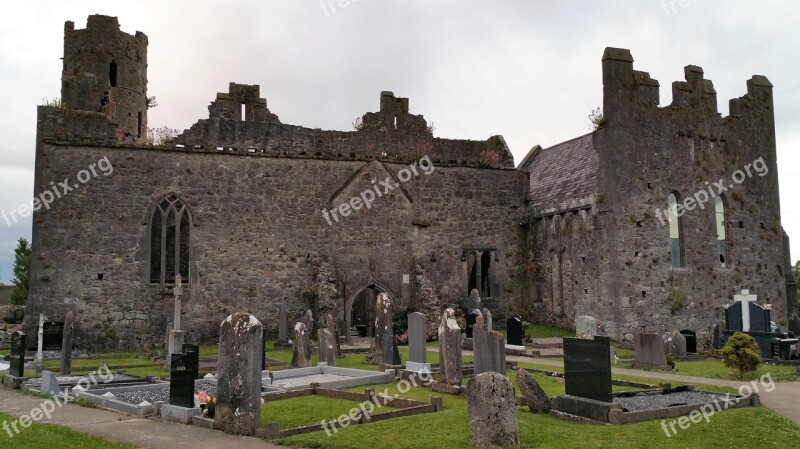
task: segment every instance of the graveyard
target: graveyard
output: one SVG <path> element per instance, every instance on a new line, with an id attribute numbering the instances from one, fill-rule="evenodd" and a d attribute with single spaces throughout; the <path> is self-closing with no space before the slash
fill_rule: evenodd
<path id="1" fill-rule="evenodd" d="M 88 12 L 79 24 L 57 7 L 35 20 L 48 31 L 19 37 L 29 55 L 17 62 L 37 67 L 13 75 L 60 86 L 60 97 L 29 105 L 26 157 L 33 186 L 30 204 L 0 212 L 9 229 L 26 228 L 14 251 L 13 286 L 0 286 L 0 448 L 63 448 L 412 449 L 655 448 L 800 448 L 800 261 L 792 265 L 789 214 L 777 175 L 793 165 L 783 150 L 792 113 L 794 76 L 736 75 L 712 82 L 692 58 L 709 59 L 709 73 L 721 67 L 773 70 L 774 59 L 749 54 L 747 64 L 716 60 L 715 53 L 737 54 L 727 48 L 700 44 L 698 31 L 717 33 L 713 26 L 658 25 L 646 11 L 636 27 L 609 2 L 614 20 L 579 20 L 562 6 L 568 25 L 548 20 L 549 7 L 493 4 L 455 34 L 442 9 L 427 36 L 395 28 L 372 8 L 386 8 L 386 17 L 407 19 L 388 3 L 322 0 L 323 15 L 343 19 L 332 26 L 301 15 L 294 1 L 275 15 L 270 2 L 239 11 L 236 1 L 205 13 L 220 21 L 205 22 L 194 3 L 174 17 L 172 1 L 158 5 L 167 20 L 141 12 L 117 16 Z M 663 36 L 693 35 L 666 50 L 635 32 L 629 35 L 630 47 L 599 46 L 631 30 L 662 26 Z M 558 114 L 588 99 L 600 102 L 580 127 Z M 579 37 L 547 42 L 529 38 L 551 27 Z M 524 11 L 532 14 L 507 36 L 502 25 Z M 685 47 L 690 65 L 677 66 L 671 52 Z M 331 83 L 343 74 L 353 78 L 352 91 Z M 671 83 L 644 70 L 683 74 Z M 156 120 L 181 116 L 177 124 L 156 128 Z M 561 143 L 530 146 L 533 135 Z M 549 116 L 559 116 L 565 127 L 557 131 Z M 130 27 L 153 26 L 149 35 Z M 751 48 L 767 46 L 755 36 Z"/>

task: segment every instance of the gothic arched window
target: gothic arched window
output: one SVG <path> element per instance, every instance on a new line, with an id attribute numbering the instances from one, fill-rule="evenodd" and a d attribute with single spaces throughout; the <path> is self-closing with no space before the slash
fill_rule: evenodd
<path id="1" fill-rule="evenodd" d="M 184 283 L 189 281 L 189 257 L 191 217 L 188 207 L 173 193 L 159 200 L 153 209 L 150 221 L 150 283 L 172 283 L 176 275 L 180 274 Z"/>
<path id="2" fill-rule="evenodd" d="M 679 196 L 674 192 L 668 196 L 668 209 L 669 231 L 670 244 L 671 262 L 672 267 L 676 268 L 684 266 L 684 262 L 683 245 L 681 233 L 682 226 L 681 217 L 678 212 Z"/>

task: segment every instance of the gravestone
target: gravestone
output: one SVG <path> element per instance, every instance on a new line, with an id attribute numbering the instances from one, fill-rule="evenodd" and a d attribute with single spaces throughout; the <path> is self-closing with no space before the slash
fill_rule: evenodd
<path id="1" fill-rule="evenodd" d="M 278 337 L 274 347 L 279 348 L 288 348 L 291 344 L 289 340 L 289 323 L 286 309 L 284 304 L 281 304 L 279 308 L 278 319 Z"/>
<path id="2" fill-rule="evenodd" d="M 482 306 L 481 301 L 480 295 L 477 289 L 472 289 L 469 295 L 467 307 L 469 311 L 480 310 Z"/>
<path id="3" fill-rule="evenodd" d="M 463 376 L 462 371 L 461 339 L 461 330 L 455 318 L 454 310 L 448 307 L 443 313 L 440 325 L 438 329 L 440 364 L 440 370 L 443 382 L 452 385 L 461 385 Z"/>
<path id="4" fill-rule="evenodd" d="M 697 354 L 697 341 L 696 332 L 686 329 L 679 332 L 685 337 L 686 343 L 686 352 L 689 354 Z"/>
<path id="5" fill-rule="evenodd" d="M 265 371 L 267 368 L 266 358 L 267 344 L 267 332 L 262 332 L 262 342 L 260 356 L 261 354 L 261 362 L 260 366 L 262 371 Z"/>
<path id="6" fill-rule="evenodd" d="M 657 334 L 637 333 L 635 336 L 635 357 L 634 368 L 658 368 L 665 369 L 669 368 L 666 359 L 666 354 L 664 348 L 664 343 L 661 336 Z"/>
<path id="7" fill-rule="evenodd" d="M 482 314 L 484 318 L 485 330 L 488 331 L 492 331 L 493 329 L 492 316 L 491 311 L 487 308 L 483 308 L 482 310 Z"/>
<path id="8" fill-rule="evenodd" d="M 187 344 L 182 344 L 182 353 L 188 355 L 188 366 L 192 372 L 196 373 L 195 378 L 198 379 L 199 377 L 199 345 Z"/>
<path id="9" fill-rule="evenodd" d="M 63 342 L 64 332 L 64 322 L 51 321 L 43 323 L 43 331 L 42 335 L 43 339 L 42 349 L 45 351 L 61 351 Z"/>
<path id="10" fill-rule="evenodd" d="M 494 373 L 483 373 L 475 376 L 468 382 L 467 389 L 468 414 L 471 443 L 474 448 L 507 448 L 520 446 L 520 440 L 516 414 L 514 391 L 511 381 L 502 374 Z"/>
<path id="11" fill-rule="evenodd" d="M 261 415 L 261 373 L 257 353 L 261 346 L 263 328 L 261 323 L 253 316 L 247 313 L 235 313 L 224 320 L 220 327 L 219 358 L 218 362 L 219 368 L 217 387 L 217 402 L 214 420 L 214 428 L 232 434 L 253 436 L 258 428 Z"/>
<path id="12" fill-rule="evenodd" d="M 323 328 L 318 331 L 319 355 L 319 362 L 323 362 L 330 366 L 335 366 L 336 362 L 336 347 L 333 336 L 327 328 Z"/>
<path id="13" fill-rule="evenodd" d="M 427 362 L 427 348 L 426 343 L 427 323 L 427 319 L 426 315 L 419 312 L 415 312 L 408 315 L 408 337 L 409 359 L 406 364 L 406 370 L 416 372 L 420 372 L 431 373 L 430 365 Z"/>
<path id="14" fill-rule="evenodd" d="M 384 362 L 383 347 L 383 335 L 393 335 L 393 309 L 391 301 L 387 293 L 380 293 L 377 297 L 375 308 L 375 338 L 370 352 L 367 358 L 367 362 L 371 364 L 377 365 Z"/>
<path id="15" fill-rule="evenodd" d="M 725 323 L 722 321 L 718 321 L 714 326 L 712 330 L 712 345 L 714 349 L 720 349 L 723 347 L 723 343 L 725 327 Z"/>
<path id="16" fill-rule="evenodd" d="M 307 329 L 303 321 L 295 323 L 293 339 L 294 339 L 293 352 L 291 363 L 291 368 L 303 368 L 311 365 L 311 361 L 308 355 L 310 351 L 310 342 Z"/>
<path id="17" fill-rule="evenodd" d="M 45 370 L 42 371 L 40 394 L 52 395 L 56 395 L 60 393 L 60 389 L 57 378 L 53 372 Z"/>
<path id="18" fill-rule="evenodd" d="M 593 339 L 567 338 L 563 339 L 565 378 L 565 393 L 569 395 L 605 402 L 612 402 L 612 386 L 610 352 L 610 341 L 609 337 L 598 336 Z"/>
<path id="19" fill-rule="evenodd" d="M 61 356 L 60 371 L 61 375 L 65 376 L 71 373 L 72 340 L 74 329 L 74 314 L 72 310 L 66 313 L 63 330 L 63 336 Z"/>
<path id="20" fill-rule="evenodd" d="M 771 325 L 770 310 L 756 303 L 757 296 L 749 294 L 749 290 L 742 290 L 740 294 L 734 295 L 734 299 L 735 303 L 729 306 L 725 310 L 726 322 L 726 329 L 723 333 L 723 337 L 722 342 L 723 346 L 729 337 L 738 331 L 746 333 L 754 338 L 758 345 L 761 353 L 762 358 L 772 358 L 772 342 L 779 335 L 775 332 L 772 332 Z"/>
<path id="21" fill-rule="evenodd" d="M 10 363 L 9 376 L 24 377 L 24 371 L 27 336 L 22 332 L 15 332 L 11 334 Z"/>
<path id="22" fill-rule="evenodd" d="M 339 340 L 340 333 L 339 333 L 336 321 L 331 314 L 326 314 L 325 327 L 330 333 L 333 340 L 335 355 L 337 357 L 340 355 Z"/>
<path id="23" fill-rule="evenodd" d="M 167 346 L 168 344 L 165 360 L 168 363 L 172 362 L 170 354 L 175 353 L 180 353 L 184 344 L 185 332 L 181 326 L 181 318 L 183 287 L 183 281 L 181 275 L 177 274 L 174 279 L 173 290 L 174 305 L 173 310 L 173 329 L 168 333 Z"/>
<path id="24" fill-rule="evenodd" d="M 551 406 L 551 400 L 538 383 L 532 374 L 520 366 L 517 370 L 517 383 L 519 387 L 521 396 L 524 398 L 525 403 L 529 408 L 531 412 L 540 412 L 549 413 Z"/>
<path id="25" fill-rule="evenodd" d="M 301 322 L 304 324 L 307 331 L 309 333 L 313 332 L 315 326 L 314 325 L 314 318 L 311 309 L 307 309 L 302 318 L 301 317 Z"/>
<path id="26" fill-rule="evenodd" d="M 498 332 L 476 331 L 474 335 L 474 343 L 473 348 L 474 360 L 474 373 L 478 374 L 486 372 L 493 372 L 505 374 L 505 339 L 502 334 Z"/>
<path id="27" fill-rule="evenodd" d="M 597 328 L 597 322 L 595 318 L 590 316 L 578 316 L 575 321 L 576 331 L 576 338 L 587 338 L 591 339 L 598 335 Z"/>
<path id="28" fill-rule="evenodd" d="M 198 372 L 192 369 L 198 357 L 196 353 L 189 354 L 177 353 L 171 354 L 170 383 L 169 404 L 181 407 L 194 408 L 194 387 Z"/>
<path id="29" fill-rule="evenodd" d="M 792 333 L 796 337 L 800 336 L 800 317 L 796 313 L 792 313 L 788 323 L 788 332 Z"/>
<path id="30" fill-rule="evenodd" d="M 466 328 L 465 332 L 466 334 L 466 338 L 473 338 L 474 334 L 474 330 L 476 321 L 477 321 L 478 317 L 482 317 L 482 313 L 477 309 L 472 309 L 466 316 Z"/>
<path id="31" fill-rule="evenodd" d="M 507 339 L 509 345 L 522 346 L 523 344 L 523 328 L 522 319 L 520 315 L 515 315 L 507 320 Z"/>
<path id="32" fill-rule="evenodd" d="M 664 337 L 665 353 L 673 356 L 674 357 L 684 357 L 687 355 L 686 344 L 686 340 L 684 336 L 676 330 L 675 332 Z"/>
<path id="33" fill-rule="evenodd" d="M 382 338 L 382 350 L 383 358 L 382 363 L 388 365 L 399 365 L 402 363 L 397 344 L 395 335 L 391 334 L 385 334 Z"/>

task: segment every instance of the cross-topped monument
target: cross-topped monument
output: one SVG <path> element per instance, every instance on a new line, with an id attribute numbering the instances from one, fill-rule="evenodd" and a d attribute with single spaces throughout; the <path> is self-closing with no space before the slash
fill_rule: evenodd
<path id="1" fill-rule="evenodd" d="M 183 291 L 182 284 L 182 278 L 179 273 L 175 278 L 175 283 L 173 288 L 174 302 L 174 309 L 173 328 L 169 333 L 169 337 L 167 343 L 165 362 L 165 366 L 169 368 L 172 354 L 182 352 L 184 340 L 184 332 L 181 328 L 181 311 Z"/>
<path id="2" fill-rule="evenodd" d="M 749 294 L 749 290 L 743 289 L 740 294 L 734 294 L 734 302 L 740 302 L 742 309 L 742 330 L 746 332 L 750 331 L 750 308 L 749 303 L 757 301 L 757 296 Z"/>

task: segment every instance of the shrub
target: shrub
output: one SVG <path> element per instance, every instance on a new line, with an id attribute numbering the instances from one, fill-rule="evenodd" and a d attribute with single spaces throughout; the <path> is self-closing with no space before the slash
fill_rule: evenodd
<path id="1" fill-rule="evenodd" d="M 728 340 L 722 350 L 722 355 L 725 366 L 738 369 L 739 373 L 739 378 L 744 378 L 745 374 L 756 371 L 761 363 L 760 349 L 752 336 L 742 332 L 735 332 Z"/>
<path id="2" fill-rule="evenodd" d="M 683 307 L 685 298 L 685 293 L 680 290 L 674 289 L 670 291 L 668 296 L 669 308 L 672 315 L 674 315 Z"/>

